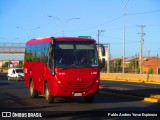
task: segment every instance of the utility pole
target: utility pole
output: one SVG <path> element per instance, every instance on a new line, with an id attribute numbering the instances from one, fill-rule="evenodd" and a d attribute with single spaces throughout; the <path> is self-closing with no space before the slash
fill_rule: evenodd
<path id="1" fill-rule="evenodd" d="M 140 74 L 144 73 L 143 72 L 143 66 L 142 68 L 143 64 L 143 45 L 144 41 L 143 36 L 146 34 L 144 33 L 143 32 L 143 28 L 146 26 L 143 25 L 141 25 L 137 27 L 140 27 L 141 31 L 141 32 L 137 34 L 140 34 L 140 54 L 139 58 L 140 66 Z"/>
<path id="2" fill-rule="evenodd" d="M 158 61 L 159 58 L 159 55 L 158 55 L 160 48 L 159 48 L 157 52 L 157 74 L 159 74 L 159 70 L 158 63 L 159 59 Z"/>
<path id="3" fill-rule="evenodd" d="M 107 65 L 107 73 L 111 72 L 110 71 L 110 43 L 106 44 L 108 45 L 108 55 L 107 58 L 108 56 Z"/>
<path id="4" fill-rule="evenodd" d="M 123 4 L 123 13 L 124 11 L 123 17 L 124 15 L 123 20 L 123 43 L 122 54 L 123 54 L 122 58 L 123 62 L 122 61 L 123 64 L 122 73 L 125 73 L 125 43 L 126 39 L 125 41 L 126 36 L 125 33 L 126 35 L 125 28 L 126 24 L 125 26 L 126 22 L 125 18 L 126 14 L 126 10 L 129 0 L 121 0 Z"/>

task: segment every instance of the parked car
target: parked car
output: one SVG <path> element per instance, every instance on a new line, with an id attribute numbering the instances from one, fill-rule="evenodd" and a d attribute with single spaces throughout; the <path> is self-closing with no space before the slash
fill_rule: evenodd
<path id="1" fill-rule="evenodd" d="M 10 68 L 8 71 L 7 78 L 8 76 L 8 80 L 24 80 L 24 72 L 23 68 Z"/>

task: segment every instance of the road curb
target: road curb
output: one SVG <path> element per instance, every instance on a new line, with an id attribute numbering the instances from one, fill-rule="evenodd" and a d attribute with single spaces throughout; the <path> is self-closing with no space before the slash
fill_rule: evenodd
<path id="1" fill-rule="evenodd" d="M 160 95 L 152 95 L 149 97 L 144 98 L 144 101 L 149 102 L 156 103 L 160 103 Z"/>
<path id="2" fill-rule="evenodd" d="M 144 101 L 154 103 L 160 103 L 160 100 L 159 99 L 151 98 L 144 98 Z"/>

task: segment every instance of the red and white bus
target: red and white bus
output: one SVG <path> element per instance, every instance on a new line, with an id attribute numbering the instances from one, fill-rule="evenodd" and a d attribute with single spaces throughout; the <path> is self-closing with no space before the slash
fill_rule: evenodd
<path id="1" fill-rule="evenodd" d="M 25 84 L 29 89 L 31 97 L 36 98 L 39 94 L 44 95 L 48 103 L 52 103 L 55 97 L 62 96 L 84 96 L 86 102 L 93 102 L 93 97 L 98 93 L 100 80 L 100 67 L 102 67 L 99 62 L 97 50 L 96 43 L 94 39 L 85 38 L 63 37 L 56 38 L 52 37 L 47 37 L 45 38 L 31 39 L 26 43 L 25 56 L 24 68 Z"/>

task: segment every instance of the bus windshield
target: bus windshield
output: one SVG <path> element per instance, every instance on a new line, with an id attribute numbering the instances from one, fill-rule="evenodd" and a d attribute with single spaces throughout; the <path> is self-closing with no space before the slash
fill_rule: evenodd
<path id="1" fill-rule="evenodd" d="M 75 42 L 67 41 L 57 41 L 55 49 L 56 67 L 60 68 L 64 68 L 83 67 L 97 67 L 99 66 L 98 61 L 98 57 L 96 53 L 96 48 L 93 42 L 89 42 L 73 41 Z"/>

